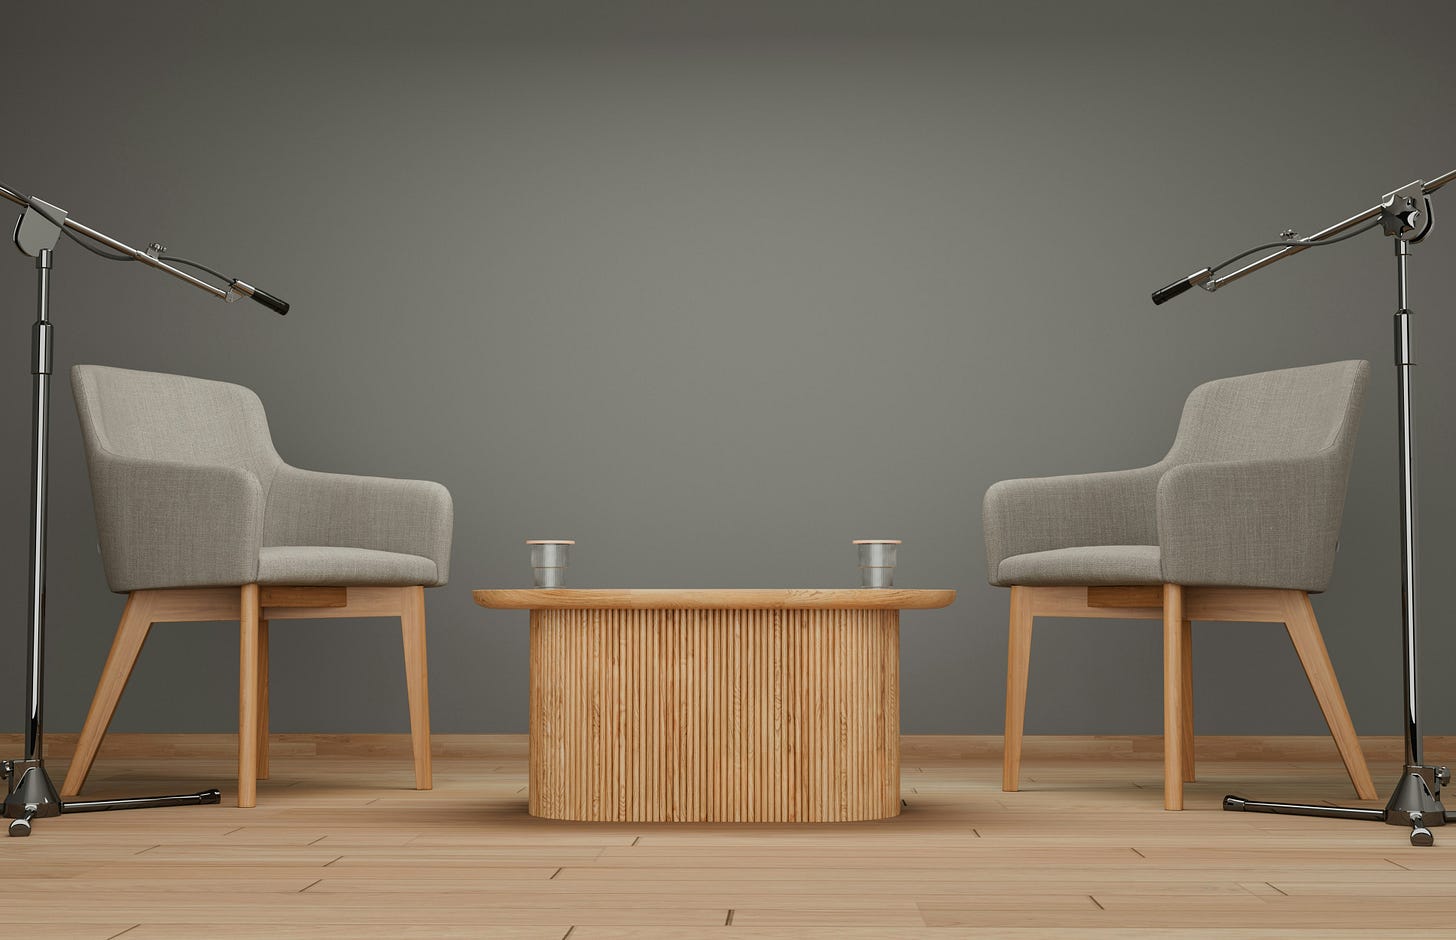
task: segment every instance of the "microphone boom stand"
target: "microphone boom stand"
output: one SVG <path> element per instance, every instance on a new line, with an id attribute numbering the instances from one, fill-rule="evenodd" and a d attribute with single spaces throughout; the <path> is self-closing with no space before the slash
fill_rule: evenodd
<path id="1" fill-rule="evenodd" d="M 143 253 L 68 218 L 66 212 L 38 199 L 23 196 L 0 184 L 0 196 L 26 208 L 15 226 L 14 242 L 21 252 L 36 259 L 38 316 L 32 330 L 33 413 L 28 596 L 29 622 L 26 685 L 27 711 L 24 758 L 0 762 L 0 774 L 7 782 L 2 816 L 11 820 L 7 829 L 10 836 L 29 836 L 33 819 L 74 813 L 220 803 L 221 791 L 212 789 L 190 794 L 83 801 L 62 801 L 45 767 L 43 752 L 43 682 L 47 537 L 47 506 L 50 398 L 54 345 L 53 326 L 49 319 L 50 285 L 54 246 L 62 232 L 78 241 L 73 231 L 122 254 L 91 250 L 117 260 L 135 260 L 160 269 L 230 302 L 248 296 L 283 315 L 289 304 L 233 278 L 226 291 L 166 264 L 160 244 Z M 174 259 L 179 263 L 212 271 L 195 263 Z"/>
<path id="2" fill-rule="evenodd" d="M 1456 169 L 1428 182 L 1417 180 L 1387 195 L 1375 206 L 1302 240 L 1284 232 L 1283 242 L 1253 248 L 1218 267 L 1202 269 L 1153 293 L 1153 302 L 1158 305 L 1196 285 L 1209 292 L 1299 251 L 1346 239 L 1378 225 L 1393 239 L 1397 264 L 1397 309 L 1393 323 L 1397 385 L 1404 688 L 1405 761 L 1401 774 L 1384 809 L 1254 801 L 1228 794 L 1223 801 L 1224 810 L 1374 821 L 1409 827 L 1411 844 L 1427 847 L 1435 842 L 1430 828 L 1447 823 L 1447 812 L 1440 798 L 1441 787 L 1450 782 L 1449 768 L 1425 763 L 1418 707 L 1418 657 L 1417 560 L 1414 433 L 1412 413 L 1413 367 L 1412 311 L 1407 307 L 1407 264 L 1412 248 L 1428 235 L 1434 222 L 1430 195 L 1456 178 Z M 1278 249 L 1220 278 L 1215 272 L 1242 258 L 1270 248 Z"/>

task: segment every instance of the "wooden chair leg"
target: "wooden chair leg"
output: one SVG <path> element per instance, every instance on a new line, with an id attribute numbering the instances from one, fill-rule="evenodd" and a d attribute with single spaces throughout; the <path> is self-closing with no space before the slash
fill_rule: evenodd
<path id="1" fill-rule="evenodd" d="M 257 778 L 262 780 L 269 778 L 269 727 L 270 723 L 269 700 L 269 626 L 268 620 L 260 619 L 258 627 L 258 674 L 256 692 L 258 703 L 257 742 Z"/>
<path id="2" fill-rule="evenodd" d="M 420 790 L 432 789 L 432 769 L 431 765 L 424 593 L 423 587 L 416 586 L 404 588 L 401 618 L 416 786 Z"/>
<path id="3" fill-rule="evenodd" d="M 133 670 L 151 625 L 151 592 L 137 590 L 128 596 L 112 646 L 91 704 L 60 794 L 64 798 L 76 796 L 84 785 L 121 696 Z"/>
<path id="4" fill-rule="evenodd" d="M 1357 794 L 1360 799 L 1371 800 L 1378 798 L 1364 755 L 1338 683 L 1308 595 L 1300 591 L 1289 591 L 1285 624 Z"/>
<path id="5" fill-rule="evenodd" d="M 260 613 L 258 584 L 242 585 L 240 604 L 239 744 L 237 806 L 245 808 L 255 806 L 258 765 Z"/>
<path id="6" fill-rule="evenodd" d="M 1183 808 L 1183 748 L 1185 717 L 1184 645 L 1185 639 L 1182 587 L 1175 584 L 1165 584 L 1163 589 L 1164 661 L 1164 742 L 1165 810 L 1179 810 Z"/>
<path id="7" fill-rule="evenodd" d="M 1003 791 L 1014 792 L 1018 790 L 1029 670 L 1029 658 L 1034 617 L 1031 601 L 1031 587 L 1012 586 L 1010 601 L 1009 636 L 1003 767 Z"/>
<path id="8" fill-rule="evenodd" d="M 1192 621 L 1182 620 L 1182 680 L 1183 698 L 1182 751 L 1183 779 L 1186 783 L 1195 781 L 1194 711 L 1192 641 Z"/>

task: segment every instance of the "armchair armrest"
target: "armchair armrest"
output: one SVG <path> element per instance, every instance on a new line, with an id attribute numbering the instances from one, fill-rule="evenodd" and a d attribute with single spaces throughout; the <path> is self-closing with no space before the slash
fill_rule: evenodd
<path id="1" fill-rule="evenodd" d="M 1163 575 L 1167 582 L 1189 585 L 1282 588 L 1317 592 L 1325 589 L 1331 575 L 1343 507 L 1348 470 L 1332 450 L 1318 454 L 1297 457 L 1186 464 L 1168 470 L 1159 484 L 1157 498 L 1158 527 Z"/>
<path id="2" fill-rule="evenodd" d="M 1031 552 L 1090 545 L 1154 544 L 1157 536 L 1156 495 L 1164 464 L 1130 470 L 1002 481 L 989 488 L 983 500 L 983 526 L 990 583 L 1000 585 L 999 564 L 1008 557 Z"/>
<path id="3" fill-rule="evenodd" d="M 445 486 L 433 482 L 317 472 L 286 466 L 280 467 L 269 488 L 264 542 L 268 545 L 303 545 L 360 548 L 424 556 L 436 563 L 439 585 L 447 582 L 453 527 L 453 501 Z"/>
<path id="4" fill-rule="evenodd" d="M 105 574 L 110 589 L 118 593 L 157 588 L 243 585 L 256 580 L 264 517 L 264 500 L 260 481 L 252 472 L 239 468 L 151 460 L 106 453 L 92 454 L 91 469 L 98 532 Z"/>

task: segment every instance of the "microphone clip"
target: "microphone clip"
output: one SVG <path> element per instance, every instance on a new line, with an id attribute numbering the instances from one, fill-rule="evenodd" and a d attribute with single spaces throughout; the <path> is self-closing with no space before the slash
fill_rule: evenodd
<path id="1" fill-rule="evenodd" d="M 233 303 L 241 299 L 250 299 L 253 295 L 253 290 L 251 286 L 240 280 L 235 279 L 230 282 L 228 292 L 224 298 L 225 303 Z"/>

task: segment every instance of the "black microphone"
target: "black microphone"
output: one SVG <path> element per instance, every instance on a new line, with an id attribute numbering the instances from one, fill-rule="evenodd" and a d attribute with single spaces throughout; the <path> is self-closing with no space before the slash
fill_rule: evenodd
<path id="1" fill-rule="evenodd" d="M 1210 268 L 1204 268 L 1186 277 L 1173 282 L 1164 287 L 1154 291 L 1150 296 L 1155 305 L 1160 305 L 1208 279 L 1212 272 Z"/>
<path id="2" fill-rule="evenodd" d="M 1153 293 L 1153 304 L 1164 304 L 1186 291 L 1195 284 L 1203 284 L 1213 272 L 1207 268 L 1201 268 L 1184 278 L 1179 278 L 1167 287 L 1161 287 Z"/>
<path id="3" fill-rule="evenodd" d="M 286 315 L 290 309 L 290 304 L 277 297 L 250 285 L 240 280 L 234 280 L 230 285 L 233 289 L 242 293 L 266 307 L 281 315 Z"/>

